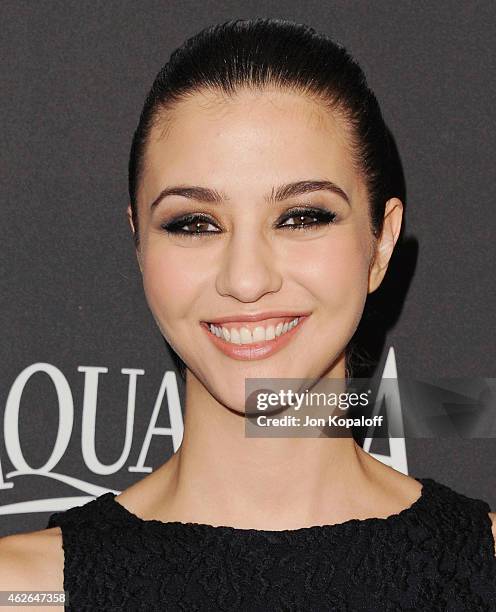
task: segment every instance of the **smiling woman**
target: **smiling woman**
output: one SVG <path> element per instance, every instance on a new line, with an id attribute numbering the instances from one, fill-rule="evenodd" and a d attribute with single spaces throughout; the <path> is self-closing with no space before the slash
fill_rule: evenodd
<path id="1" fill-rule="evenodd" d="M 303 95 L 288 85 L 277 88 L 268 81 L 263 87 L 241 83 L 229 99 L 222 90 L 200 89 L 195 95 L 189 94 L 162 118 L 154 117 L 144 153 L 135 147 L 132 154 L 144 156 L 141 162 L 131 159 L 130 172 L 142 177 L 136 188 L 132 177 L 130 213 L 147 300 L 165 337 L 191 373 L 201 378 L 225 403 L 242 409 L 245 376 L 269 376 L 282 372 L 288 377 L 344 376 L 346 345 L 359 323 L 367 293 L 376 289 L 384 274 L 401 226 L 401 203 L 396 197 L 383 201 L 384 181 L 379 189 L 357 164 L 357 158 L 372 157 L 372 144 L 364 143 L 360 154 L 351 155 L 348 129 L 340 111 L 331 113 L 316 93 Z M 286 352 L 276 361 L 259 362 L 260 351 L 279 344 L 278 338 L 271 339 L 270 319 L 275 318 L 282 310 L 289 321 L 306 313 L 306 335 L 295 334 L 292 351 L 302 357 L 297 362 Z M 230 320 L 217 346 L 208 341 L 204 348 L 213 358 L 204 359 L 192 337 L 203 343 L 209 340 L 199 326 L 203 323 L 216 323 L 227 316 Z M 252 355 L 250 367 L 230 360 L 224 364 L 218 349 L 224 342 L 232 344 L 242 340 L 249 348 L 236 350 L 243 360 Z M 265 322 L 266 347 L 255 345 L 248 321 L 254 317 Z M 375 157 L 367 163 L 379 174 L 386 144 L 377 139 Z M 233 383 L 226 390 L 224 380 L 226 366 Z M 176 300 L 165 299 L 170 287 L 174 287 Z M 274 333 L 282 333 L 274 320 Z M 381 247 L 376 243 L 382 230 Z M 155 107 L 164 109 L 165 100 Z"/>
<path id="2" fill-rule="evenodd" d="M 400 233 L 404 204 L 392 190 L 390 144 L 379 106 L 359 66 L 341 46 L 311 28 L 282 20 L 235 20 L 202 31 L 176 50 L 155 79 L 134 134 L 129 165 L 129 221 L 147 302 L 163 336 L 174 351 L 186 380 L 185 430 L 180 449 L 161 467 L 116 497 L 108 493 L 85 505 L 52 516 L 47 531 L 6 538 L 2 545 L 8 579 L 2 588 L 67 588 L 70 609 L 265 610 L 443 610 L 448 609 L 487 610 L 496 597 L 496 564 L 488 504 L 481 500 L 468 498 L 433 480 L 407 476 L 378 461 L 360 448 L 352 437 L 253 438 L 245 435 L 245 379 L 346 379 L 350 374 L 348 347 L 363 314 L 365 299 L 381 285 Z"/>

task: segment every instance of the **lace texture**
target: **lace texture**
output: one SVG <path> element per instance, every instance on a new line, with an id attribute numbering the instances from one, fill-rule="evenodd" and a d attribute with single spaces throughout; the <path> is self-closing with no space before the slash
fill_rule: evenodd
<path id="1" fill-rule="evenodd" d="M 307 527 L 294 530 L 269 531 L 202 524 L 145 520 L 134 515 L 107 493 L 84 505 L 51 515 L 47 527 L 60 526 L 63 537 L 64 559 L 64 588 L 70 593 L 66 610 L 91 612 L 112 610 L 184 612 L 302 612 L 394 612 L 401 611 L 496 612 L 496 562 L 488 503 L 467 497 L 430 478 L 416 478 L 423 485 L 421 495 L 409 508 L 386 518 L 353 519 L 339 524 Z"/>

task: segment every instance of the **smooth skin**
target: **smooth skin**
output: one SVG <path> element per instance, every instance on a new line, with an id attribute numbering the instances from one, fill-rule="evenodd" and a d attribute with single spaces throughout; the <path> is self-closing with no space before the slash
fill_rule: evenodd
<path id="1" fill-rule="evenodd" d="M 355 166 L 346 124 L 341 116 L 324 109 L 317 101 L 288 90 L 266 89 L 262 91 L 242 90 L 229 100 L 217 92 L 202 91 L 181 102 L 165 120 L 154 127 L 147 150 L 145 170 L 139 188 L 138 228 L 133 226 L 129 207 L 128 216 L 132 232 L 138 229 L 140 240 L 137 252 L 147 302 L 163 335 L 187 365 L 184 435 L 181 447 L 160 468 L 119 494 L 116 501 L 141 518 L 271 530 L 291 529 L 375 517 L 384 518 L 411 506 L 421 495 L 420 483 L 373 458 L 349 438 L 246 438 L 244 419 L 244 378 L 345 378 L 345 349 L 360 320 L 367 294 L 376 290 L 384 277 L 401 229 L 403 206 L 399 198 L 391 198 L 386 205 L 382 235 L 376 241 L 371 230 L 366 188 L 360 169 Z M 287 310 L 312 313 L 300 331 L 281 351 L 264 359 L 242 361 L 226 356 L 213 345 L 199 323 L 227 315 L 268 311 Z M 55 528 L 0 538 L 0 589 L 63 589 L 63 557 L 60 528 Z M 280 221 L 287 210 L 300 205 L 324 208 L 337 214 L 334 222 L 303 230 L 283 228 Z M 349 201 L 332 191 L 318 191 L 276 202 L 268 202 L 271 192 L 283 184 L 306 180 L 330 180 L 346 194 Z M 200 212 L 209 217 L 200 228 L 212 234 L 191 237 L 167 233 L 162 227 L 181 215 Z M 172 186 L 198 186 L 217 191 L 223 198 L 217 202 L 206 202 L 177 195 L 167 196 L 151 209 L 163 189 Z M 496 541 L 496 512 L 490 512 L 494 536 Z"/>

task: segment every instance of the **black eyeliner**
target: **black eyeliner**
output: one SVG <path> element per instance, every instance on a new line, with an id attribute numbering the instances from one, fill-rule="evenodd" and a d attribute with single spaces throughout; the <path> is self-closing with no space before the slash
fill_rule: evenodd
<path id="1" fill-rule="evenodd" d="M 318 207 L 299 206 L 288 210 L 279 218 L 274 227 L 277 228 L 283 227 L 292 230 L 297 230 L 312 229 L 319 225 L 333 223 L 336 217 L 336 213 L 327 209 Z M 175 218 L 167 223 L 161 224 L 161 228 L 168 233 L 196 237 L 208 234 L 216 234 L 221 231 L 204 231 L 198 232 L 181 230 L 183 226 L 198 222 L 207 223 L 216 226 L 212 218 L 204 213 L 189 213 Z M 302 225 L 297 224 L 285 225 L 280 225 L 289 219 L 297 216 L 314 217 L 316 221 Z"/>
<path id="2" fill-rule="evenodd" d="M 202 213 L 190 213 L 176 218 L 166 223 L 161 224 L 161 228 L 170 233 L 177 233 L 186 235 L 190 235 L 194 234 L 201 235 L 205 233 L 217 233 L 215 232 L 190 232 L 181 230 L 182 226 L 200 221 L 206 223 L 214 224 L 210 217 Z"/>
<path id="3" fill-rule="evenodd" d="M 284 222 L 291 218 L 299 216 L 312 217 L 316 218 L 317 222 L 324 223 L 333 223 L 337 215 L 335 212 L 323 208 L 307 207 L 296 207 L 286 211 L 276 227 L 280 227 L 279 224 Z M 296 224 L 283 226 L 292 229 L 303 229 L 306 227 L 313 227 L 319 223 L 313 222 L 304 226 L 299 226 Z"/>

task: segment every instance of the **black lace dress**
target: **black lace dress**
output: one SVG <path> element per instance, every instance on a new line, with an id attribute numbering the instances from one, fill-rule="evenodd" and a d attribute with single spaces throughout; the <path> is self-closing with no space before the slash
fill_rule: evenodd
<path id="1" fill-rule="evenodd" d="M 176 612 L 223 611 L 269 612 L 324 611 L 348 612 L 439 611 L 459 612 L 496 611 L 496 560 L 488 504 L 481 500 L 469 498 L 430 478 L 416 478 L 423 486 L 420 498 L 401 513 L 385 518 L 353 519 L 339 524 L 307 527 L 293 530 L 274 531 L 237 528 L 194 523 L 146 521 L 130 513 L 109 492 L 82 506 L 50 515 L 48 527 L 60 526 L 63 534 L 64 560 L 64 587 L 69 593 L 68 610 L 81 611 L 136 610 Z"/>

